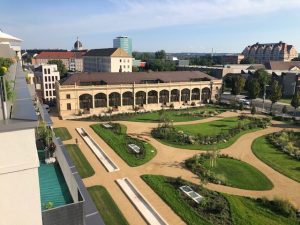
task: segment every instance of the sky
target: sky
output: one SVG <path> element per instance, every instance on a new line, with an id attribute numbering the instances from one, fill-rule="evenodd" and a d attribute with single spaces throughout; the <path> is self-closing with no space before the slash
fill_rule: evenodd
<path id="1" fill-rule="evenodd" d="M 83 0 L 53 0 L 49 1 L 37 0 L 1 0 L 0 29 L 23 40 L 22 49 L 37 48 L 56 48 L 71 49 L 78 36 L 85 48 L 107 48 L 112 47 L 113 38 L 120 35 L 126 35 L 131 37 L 133 41 L 133 51 L 155 51 L 163 49 L 169 52 L 209 52 L 213 51 L 217 53 L 236 53 L 241 52 L 248 45 L 256 43 L 272 43 L 282 41 L 295 46 L 298 51 L 300 50 L 300 33 L 299 29 L 300 15 L 300 0 Z"/>

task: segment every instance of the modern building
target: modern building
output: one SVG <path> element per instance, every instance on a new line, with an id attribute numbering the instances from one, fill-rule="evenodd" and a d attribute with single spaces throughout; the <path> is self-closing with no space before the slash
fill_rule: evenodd
<path id="1" fill-rule="evenodd" d="M 57 105 L 59 115 L 64 119 L 72 117 L 79 114 L 87 114 L 89 115 L 105 113 L 110 106 L 114 111 L 123 112 L 131 111 L 136 107 L 146 110 L 157 110 L 163 107 L 170 107 L 172 103 L 175 109 L 190 105 L 199 105 L 204 102 L 213 101 L 218 97 L 222 84 L 222 80 L 217 79 L 198 71 L 175 71 L 173 72 L 142 72 L 124 73 L 81 73 L 73 74 L 65 80 L 58 83 L 56 87 L 57 93 Z"/>
<path id="2" fill-rule="evenodd" d="M 118 36 L 120 37 L 116 37 L 113 41 L 113 47 L 116 48 L 121 48 L 125 51 L 131 56 L 132 56 L 132 39 L 126 36 Z"/>
<path id="3" fill-rule="evenodd" d="M 240 54 L 232 54 L 230 55 L 223 55 L 222 58 L 222 63 L 223 65 L 228 64 L 240 64 L 241 60 L 244 59 L 244 55 Z"/>
<path id="4" fill-rule="evenodd" d="M 34 74 L 35 72 L 35 80 L 36 86 L 39 84 L 42 92 L 42 97 L 44 101 L 48 102 L 52 101 L 56 99 L 56 96 L 55 83 L 60 80 L 60 75 L 58 71 L 57 70 L 57 65 L 51 65 L 45 64 L 47 65 L 42 65 L 36 68 Z"/>
<path id="5" fill-rule="evenodd" d="M 85 51 L 48 51 L 46 52 L 42 52 L 32 58 L 32 64 L 36 66 L 44 64 L 47 64 L 49 60 L 61 60 L 67 69 L 67 70 L 72 71 L 79 71 L 79 72 L 83 71 L 83 56 L 85 53 Z"/>
<path id="6" fill-rule="evenodd" d="M 0 31 L 0 57 L 10 58 L 12 59 L 16 59 L 20 60 L 21 58 L 21 49 L 20 45 L 22 40 L 6 33 Z"/>
<path id="7" fill-rule="evenodd" d="M 249 58 L 254 59 L 256 63 L 265 63 L 269 61 L 290 61 L 295 58 L 298 57 L 298 53 L 293 45 L 289 45 L 283 42 L 278 42 L 280 43 L 271 43 L 263 44 L 257 43 L 253 45 L 250 45 L 245 48 L 242 53 L 245 57 L 245 58 Z"/>
<path id="8" fill-rule="evenodd" d="M 132 72 L 132 66 L 133 60 L 131 56 L 121 48 L 107 48 L 103 49 L 92 49 L 87 52 L 83 57 L 83 66 L 84 72 L 110 72 L 114 73 L 119 72 Z"/>

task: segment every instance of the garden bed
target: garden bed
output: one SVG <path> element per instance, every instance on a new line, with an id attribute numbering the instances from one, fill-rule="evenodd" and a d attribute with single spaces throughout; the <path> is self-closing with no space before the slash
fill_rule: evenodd
<path id="1" fill-rule="evenodd" d="M 72 139 L 72 137 L 69 132 L 67 128 L 63 127 L 58 127 L 60 128 L 53 128 L 53 130 L 55 134 L 55 136 L 60 138 L 63 142 L 64 141 Z"/>
<path id="2" fill-rule="evenodd" d="M 198 120 L 217 115 L 229 109 L 228 107 L 216 105 L 208 105 L 201 107 L 195 107 L 183 109 L 167 109 L 150 112 L 136 112 L 122 113 L 110 115 L 102 115 L 96 116 L 96 115 L 84 118 L 75 119 L 81 121 L 122 121 L 145 122 L 162 122 L 162 117 L 166 117 L 174 122 L 178 122 L 191 121 Z"/>
<path id="3" fill-rule="evenodd" d="M 89 193 L 91 196 L 98 210 L 106 225 L 117 225 L 115 224 L 122 225 L 129 225 L 129 224 L 122 213 L 119 209 L 117 205 L 114 201 L 105 187 L 101 186 L 93 186 L 87 188 Z"/>
<path id="4" fill-rule="evenodd" d="M 141 140 L 131 137 L 126 134 L 126 126 L 121 124 L 113 123 L 109 123 L 113 128 L 106 128 L 100 125 L 102 124 L 91 125 L 91 127 L 110 147 L 130 166 L 138 166 L 143 164 L 151 160 L 156 154 L 156 149 L 150 144 Z M 140 148 L 140 152 L 138 154 L 128 146 L 134 144 Z"/>
<path id="5" fill-rule="evenodd" d="M 260 224 L 281 225 L 295 225 L 300 223 L 295 217 L 295 211 L 288 202 L 280 200 L 269 201 L 265 198 L 261 199 L 252 199 L 250 198 L 224 194 L 208 190 L 199 185 L 196 185 L 178 178 L 173 178 L 156 175 L 143 175 L 142 179 L 161 197 L 186 224 L 191 225 L 210 225 L 208 224 L 221 225 L 231 224 L 238 225 L 256 225 Z M 202 201 L 202 203 L 198 204 L 184 194 L 179 188 L 181 185 L 188 185 L 202 195 L 206 201 Z"/>
<path id="6" fill-rule="evenodd" d="M 213 149 L 213 147 L 220 149 L 228 147 L 234 143 L 238 138 L 244 134 L 265 128 L 270 124 L 270 118 L 260 118 L 241 115 L 240 117 L 236 117 L 226 118 L 210 122 L 204 123 L 195 124 L 187 125 L 177 125 L 175 126 L 171 123 L 163 123 L 151 131 L 152 136 L 160 141 L 164 144 L 179 148 L 208 150 Z"/>
<path id="7" fill-rule="evenodd" d="M 206 154 L 197 155 L 185 161 L 186 167 L 194 173 L 198 175 L 201 179 L 210 182 L 223 185 L 230 186 L 242 189 L 253 190 L 269 190 L 273 188 L 272 182 L 262 173 L 254 167 L 242 161 L 231 158 L 227 156 L 221 155 L 214 159 L 212 155 L 208 153 Z"/>
<path id="8" fill-rule="evenodd" d="M 267 136 L 263 136 L 256 139 L 254 141 L 252 145 L 252 150 L 255 155 L 262 161 L 271 167 L 275 170 L 292 179 L 298 182 L 300 182 L 300 161 L 285 153 L 277 149 L 277 147 L 270 143 L 268 140 Z"/>

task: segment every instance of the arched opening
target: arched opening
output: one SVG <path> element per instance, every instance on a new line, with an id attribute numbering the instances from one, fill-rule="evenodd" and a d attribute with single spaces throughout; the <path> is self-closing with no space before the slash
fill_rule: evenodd
<path id="1" fill-rule="evenodd" d="M 200 89 L 198 88 L 194 88 L 193 90 L 192 88 L 192 93 L 191 100 L 200 100 Z"/>
<path id="2" fill-rule="evenodd" d="M 180 95 L 180 91 L 178 89 L 175 89 L 171 90 L 171 102 L 178 102 L 179 100 Z"/>
<path id="3" fill-rule="evenodd" d="M 187 89 L 183 89 L 181 92 L 181 101 L 188 102 L 186 101 L 190 101 L 190 90 L 186 88 Z"/>
<path id="4" fill-rule="evenodd" d="M 94 96 L 95 100 L 94 99 L 95 103 L 95 108 L 103 107 L 107 107 L 107 98 L 106 94 L 102 93 L 99 93 Z"/>
<path id="5" fill-rule="evenodd" d="M 153 90 L 149 92 L 148 93 L 148 104 L 151 104 L 158 103 L 158 92 Z"/>
<path id="6" fill-rule="evenodd" d="M 109 95 L 109 106 L 113 107 L 117 107 L 121 105 L 121 98 L 119 93 L 115 92 L 114 92 L 110 94 Z"/>
<path id="7" fill-rule="evenodd" d="M 201 98 L 204 103 L 207 103 L 208 101 L 209 99 L 210 101 L 211 93 L 210 89 L 206 87 L 207 88 L 203 88 L 202 91 Z"/>
<path id="8" fill-rule="evenodd" d="M 134 104 L 142 106 L 145 104 L 146 104 L 146 92 L 142 91 L 138 91 L 136 94 L 136 103 Z"/>
<path id="9" fill-rule="evenodd" d="M 161 90 L 163 91 L 160 91 L 159 96 L 159 103 L 163 103 L 164 104 L 168 102 L 169 102 L 169 91 L 165 90 Z"/>
<path id="10" fill-rule="evenodd" d="M 124 92 L 122 95 L 122 102 L 123 106 L 133 105 L 133 96 L 132 92 Z"/>
<path id="11" fill-rule="evenodd" d="M 88 109 L 93 108 L 92 95 L 88 94 L 83 94 L 79 96 L 79 101 L 80 109 L 85 109 L 90 110 Z"/>

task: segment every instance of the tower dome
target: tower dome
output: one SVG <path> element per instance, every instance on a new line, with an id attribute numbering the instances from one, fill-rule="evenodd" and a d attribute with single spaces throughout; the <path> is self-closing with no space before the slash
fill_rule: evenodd
<path id="1" fill-rule="evenodd" d="M 74 44 L 74 49 L 77 50 L 82 50 L 83 49 L 83 45 L 82 44 L 79 40 L 77 36 L 77 39 L 75 43 Z"/>

